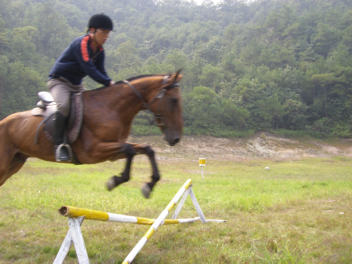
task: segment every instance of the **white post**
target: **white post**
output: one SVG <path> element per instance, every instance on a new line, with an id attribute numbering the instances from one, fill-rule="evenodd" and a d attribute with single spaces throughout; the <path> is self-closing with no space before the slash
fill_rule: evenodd
<path id="1" fill-rule="evenodd" d="M 188 196 L 192 186 L 190 186 L 184 193 L 181 200 L 180 201 L 171 219 L 176 219 L 182 208 L 186 200 L 186 199 Z"/>
<path id="2" fill-rule="evenodd" d="M 190 189 L 189 196 L 190 196 L 194 206 L 202 222 L 202 223 L 206 223 L 208 221 L 205 218 L 204 214 L 203 213 L 197 200 L 191 187 Z"/>
<path id="3" fill-rule="evenodd" d="M 54 264 L 62 264 L 73 242 L 75 247 L 78 260 L 79 264 L 88 264 L 89 262 L 88 254 L 87 253 L 84 242 L 80 227 L 84 219 L 84 217 L 81 217 L 77 218 L 69 218 L 69 230 L 61 247 L 54 261 Z"/>
<path id="4" fill-rule="evenodd" d="M 75 248 L 79 264 L 89 264 L 89 260 L 84 241 L 81 231 L 80 226 L 78 219 L 73 218 L 69 218 L 69 224 L 71 231 L 72 238 Z"/>

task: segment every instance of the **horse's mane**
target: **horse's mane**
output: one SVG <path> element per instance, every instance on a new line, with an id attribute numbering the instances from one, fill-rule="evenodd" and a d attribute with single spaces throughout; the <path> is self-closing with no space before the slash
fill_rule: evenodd
<path id="1" fill-rule="evenodd" d="M 149 74 L 147 75 L 143 75 L 132 77 L 127 79 L 125 79 L 129 82 L 139 79 L 155 76 L 166 76 L 162 74 Z M 104 87 L 100 87 L 92 90 L 93 91 L 104 89 L 110 87 L 108 86 L 102 86 Z M 115 84 L 120 84 L 124 82 L 124 80 L 119 81 L 115 82 Z"/>

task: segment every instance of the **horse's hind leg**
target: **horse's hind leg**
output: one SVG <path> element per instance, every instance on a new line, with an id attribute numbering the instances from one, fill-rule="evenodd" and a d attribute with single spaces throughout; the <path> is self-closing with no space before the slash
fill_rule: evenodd
<path id="1" fill-rule="evenodd" d="M 9 147 L 2 145 L 3 141 L 1 141 L 0 144 L 1 149 L 0 150 L 0 186 L 2 186 L 5 182 L 11 175 L 9 175 L 10 168 L 12 161 L 13 158 L 16 152 Z"/>
<path id="2" fill-rule="evenodd" d="M 21 153 L 17 153 L 12 160 L 12 162 L 11 162 L 8 174 L 9 174 L 9 177 L 16 173 L 20 170 L 27 160 L 28 156 L 26 155 Z"/>
<path id="3" fill-rule="evenodd" d="M 27 160 L 28 156 L 25 155 L 21 153 L 16 153 L 10 162 L 2 162 L 2 165 L 0 169 L 0 186 L 2 186 L 6 181 L 8 179 L 14 174 L 18 172 Z"/>

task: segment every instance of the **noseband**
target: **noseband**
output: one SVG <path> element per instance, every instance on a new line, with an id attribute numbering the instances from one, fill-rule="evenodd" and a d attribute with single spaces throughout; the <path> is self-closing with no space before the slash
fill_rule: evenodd
<path id="1" fill-rule="evenodd" d="M 169 85 L 164 87 L 150 102 L 149 104 L 146 102 L 138 91 L 129 81 L 125 80 L 123 82 L 125 83 L 132 89 L 142 102 L 144 107 L 146 108 L 148 112 L 152 113 L 154 116 L 154 124 L 160 127 L 166 127 L 165 122 L 163 122 L 164 119 L 160 112 L 161 108 L 161 100 L 167 91 L 173 88 L 178 87 L 181 85 L 178 83 L 173 83 Z M 157 109 L 157 113 L 151 110 L 150 106 L 158 99 L 160 99 L 159 102 Z M 166 85 L 167 81 L 170 76 L 164 76 L 162 86 Z M 159 123 L 156 121 L 160 120 L 160 122 Z"/>

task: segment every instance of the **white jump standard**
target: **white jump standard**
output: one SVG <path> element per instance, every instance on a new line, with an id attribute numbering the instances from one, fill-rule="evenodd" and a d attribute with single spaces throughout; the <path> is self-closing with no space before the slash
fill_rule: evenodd
<path id="1" fill-rule="evenodd" d="M 69 206 L 62 206 L 59 210 L 60 214 L 69 218 L 69 230 L 63 243 L 54 261 L 54 264 L 62 264 L 73 242 L 75 247 L 78 261 L 81 264 L 89 263 L 89 260 L 80 227 L 84 219 L 104 221 L 109 221 L 123 223 L 129 223 L 145 225 L 151 225 L 150 229 L 147 232 L 137 244 L 123 262 L 123 264 L 130 264 L 142 248 L 160 225 L 169 224 L 177 224 L 190 223 L 199 220 L 203 223 L 210 222 L 227 222 L 224 220 L 217 220 L 205 219 L 204 215 L 193 192 L 191 184 L 191 179 L 188 179 L 174 197 L 163 212 L 159 216 L 157 219 L 153 219 L 117 214 L 103 212 Z M 187 219 L 176 219 L 183 206 L 185 201 L 189 195 L 199 216 L 199 217 Z M 177 203 L 180 199 L 183 194 L 183 196 L 174 213 L 171 219 L 165 219 L 171 210 Z"/>

